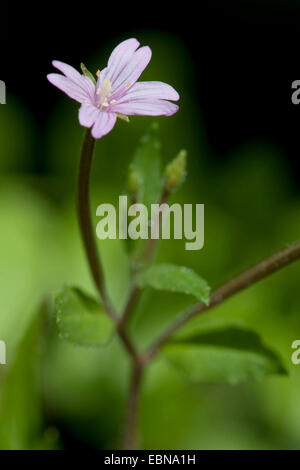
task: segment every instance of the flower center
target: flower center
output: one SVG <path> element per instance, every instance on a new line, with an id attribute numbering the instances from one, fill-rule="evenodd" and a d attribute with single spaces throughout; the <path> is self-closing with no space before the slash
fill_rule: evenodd
<path id="1" fill-rule="evenodd" d="M 105 108 L 104 109 L 108 107 L 110 103 L 109 100 L 110 95 L 111 97 L 111 83 L 109 79 L 104 79 L 101 85 L 97 88 L 96 93 L 96 94 L 99 98 L 99 101 L 97 106 L 101 108 L 101 109 Z"/>

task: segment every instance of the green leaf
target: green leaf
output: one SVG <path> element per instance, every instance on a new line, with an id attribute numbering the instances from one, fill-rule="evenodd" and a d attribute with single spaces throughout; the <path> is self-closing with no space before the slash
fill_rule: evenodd
<path id="1" fill-rule="evenodd" d="M 201 301 L 207 305 L 209 304 L 210 288 L 206 281 L 191 269 L 169 264 L 160 264 L 151 267 L 141 272 L 137 277 L 136 282 L 140 287 L 144 287 L 148 286 L 158 290 L 163 290 L 187 294 L 195 296 L 197 300 Z"/>
<path id="2" fill-rule="evenodd" d="M 146 135 L 142 137 L 140 144 L 136 152 L 130 168 L 133 173 L 138 176 L 139 182 L 138 201 L 146 205 L 149 210 L 151 203 L 158 203 L 162 189 L 161 158 L 161 145 L 157 135 L 158 127 L 158 123 L 153 123 Z"/>
<path id="3" fill-rule="evenodd" d="M 76 345 L 87 346 L 96 346 L 106 344 L 111 337 L 114 329 L 113 324 L 101 306 L 92 298 L 79 289 L 75 288 L 66 287 L 55 296 L 55 305 L 57 324 L 61 337 L 70 342 Z"/>
<path id="4" fill-rule="evenodd" d="M 167 344 L 163 349 L 164 356 L 185 373 L 193 382 L 222 383 L 235 384 L 251 380 L 259 380 L 271 374 L 287 374 L 278 355 L 265 345 L 258 334 L 248 329 L 238 326 L 222 325 L 218 328 L 197 333 L 192 336 L 174 339 L 171 343 Z"/>

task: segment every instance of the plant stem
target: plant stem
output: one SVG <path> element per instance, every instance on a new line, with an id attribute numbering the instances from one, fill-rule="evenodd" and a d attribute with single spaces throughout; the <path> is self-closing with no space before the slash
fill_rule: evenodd
<path id="1" fill-rule="evenodd" d="M 116 316 L 108 295 L 105 284 L 103 271 L 98 254 L 96 243 L 94 235 L 90 207 L 90 190 L 89 192 L 91 170 L 95 141 L 91 135 L 90 130 L 88 130 L 86 134 L 82 149 L 79 168 L 78 185 L 78 195 L 77 204 L 79 225 L 84 247 L 93 279 L 99 292 L 107 311 L 111 318 L 115 319 Z"/>
<path id="2" fill-rule="evenodd" d="M 168 327 L 150 348 L 147 353 L 147 361 L 151 361 L 161 348 L 178 330 L 190 320 L 196 316 L 209 310 L 222 303 L 228 298 L 276 272 L 300 258 L 300 240 L 290 245 L 282 251 L 275 254 L 251 268 L 245 271 L 235 278 L 226 283 L 214 291 L 211 296 L 210 303 L 208 306 L 200 302 L 191 307 L 179 316 L 177 321 L 176 321 Z"/>
<path id="3" fill-rule="evenodd" d="M 139 296 L 140 292 L 140 290 L 138 286 L 134 284 L 129 295 L 129 297 L 122 316 L 120 322 L 120 328 L 125 328 L 130 318 L 131 314 Z"/>
<path id="4" fill-rule="evenodd" d="M 136 450 L 137 434 L 137 417 L 139 400 L 140 396 L 142 379 L 143 375 L 143 366 L 135 364 L 133 367 L 132 374 L 127 411 L 126 421 L 124 434 L 123 450 Z"/>
<path id="5" fill-rule="evenodd" d="M 119 322 L 118 317 L 110 301 L 106 288 L 103 270 L 98 253 L 94 234 L 90 209 L 90 179 L 92 162 L 95 144 L 89 129 L 86 134 L 82 149 L 79 168 L 78 187 L 78 196 L 77 203 L 79 226 L 87 258 L 92 276 L 105 308 L 108 314 L 114 322 L 120 339 L 128 353 L 132 361 L 133 373 L 127 415 L 127 420 L 125 426 L 125 444 L 126 448 L 133 448 L 135 445 L 136 431 L 136 422 L 137 408 L 141 382 L 143 367 L 143 357 L 139 355 L 126 332 Z"/>
<path id="6" fill-rule="evenodd" d="M 108 314 L 115 323 L 118 334 L 126 349 L 134 361 L 139 362 L 137 354 L 130 340 L 127 336 L 125 332 L 118 327 L 118 317 L 110 301 L 106 287 L 103 270 L 98 254 L 97 247 L 94 234 L 90 209 L 90 179 L 92 162 L 95 144 L 95 141 L 91 135 L 89 129 L 86 134 L 82 149 L 79 168 L 78 187 L 78 198 L 77 202 L 79 226 L 83 242 L 91 273 L 106 310 Z"/>

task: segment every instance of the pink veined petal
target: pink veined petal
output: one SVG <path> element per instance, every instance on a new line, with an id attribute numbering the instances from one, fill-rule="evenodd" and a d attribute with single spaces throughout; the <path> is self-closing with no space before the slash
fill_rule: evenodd
<path id="1" fill-rule="evenodd" d="M 87 91 L 92 101 L 94 100 L 95 94 L 95 85 L 90 78 L 86 76 L 82 76 L 82 79 L 85 83 L 85 88 Z"/>
<path id="2" fill-rule="evenodd" d="M 60 61 L 54 60 L 52 63 L 52 65 L 64 74 L 68 78 L 77 85 L 82 88 L 82 89 L 92 101 L 95 91 L 95 86 L 89 77 L 80 74 L 76 69 L 69 65 Z"/>
<path id="3" fill-rule="evenodd" d="M 113 113 L 108 112 L 104 111 L 106 112 L 100 112 L 93 126 L 92 131 L 92 136 L 96 139 L 98 139 L 110 132 L 114 126 L 116 122 L 116 115 Z"/>
<path id="4" fill-rule="evenodd" d="M 154 99 L 152 100 L 134 100 L 122 103 L 117 103 L 111 106 L 110 109 L 111 112 L 121 113 L 127 115 L 134 115 L 157 116 L 161 115 L 170 116 L 177 112 L 179 108 L 176 104 L 167 101 Z"/>
<path id="5" fill-rule="evenodd" d="M 134 53 L 139 46 L 139 42 L 135 38 L 131 38 L 122 42 L 114 49 L 109 58 L 107 67 L 105 71 L 105 78 L 107 78 L 113 83 L 122 71 L 132 57 Z"/>
<path id="6" fill-rule="evenodd" d="M 98 109 L 94 106 L 90 104 L 86 103 L 85 103 L 80 107 L 79 114 L 79 121 L 82 126 L 89 128 L 94 124 L 98 116 L 99 116 L 100 110 Z"/>
<path id="7" fill-rule="evenodd" d="M 90 99 L 86 92 L 83 89 L 68 78 L 62 75 L 53 73 L 47 75 L 47 80 L 55 86 L 67 94 L 71 98 L 81 103 L 90 101 Z"/>
<path id="8" fill-rule="evenodd" d="M 159 99 L 172 100 L 176 101 L 179 99 L 179 95 L 175 89 L 171 86 L 163 82 L 155 81 L 149 81 L 145 82 L 138 82 L 133 85 L 126 93 L 123 97 L 118 100 L 119 103 L 123 103 L 123 102 L 137 99 L 141 99 L 145 100 L 150 99 Z"/>
<path id="9" fill-rule="evenodd" d="M 152 53 L 150 47 L 146 46 L 137 50 L 119 75 L 112 83 L 112 99 L 117 99 L 124 95 L 128 90 L 138 79 L 143 71 L 148 64 L 151 58 Z"/>

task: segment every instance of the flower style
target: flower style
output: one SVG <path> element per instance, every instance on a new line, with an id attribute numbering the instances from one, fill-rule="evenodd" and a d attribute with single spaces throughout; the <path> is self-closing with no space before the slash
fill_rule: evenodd
<path id="1" fill-rule="evenodd" d="M 52 65 L 65 75 L 51 73 L 47 77 L 50 82 L 64 92 L 71 98 L 81 103 L 79 114 L 79 121 L 82 126 L 92 129 L 91 134 L 97 140 L 111 131 L 115 124 L 118 116 L 128 121 L 128 115 L 138 115 L 157 116 L 161 115 L 170 116 L 178 111 L 178 106 L 166 100 L 178 101 L 179 95 L 173 87 L 165 83 L 157 81 L 136 82 L 151 59 L 151 49 L 147 46 L 139 48 L 139 42 L 133 38 L 124 41 L 115 48 L 109 58 L 107 67 L 97 73 L 97 82 L 83 65 L 82 71 L 87 73 L 81 74 L 69 65 L 59 61 L 53 61 Z"/>

